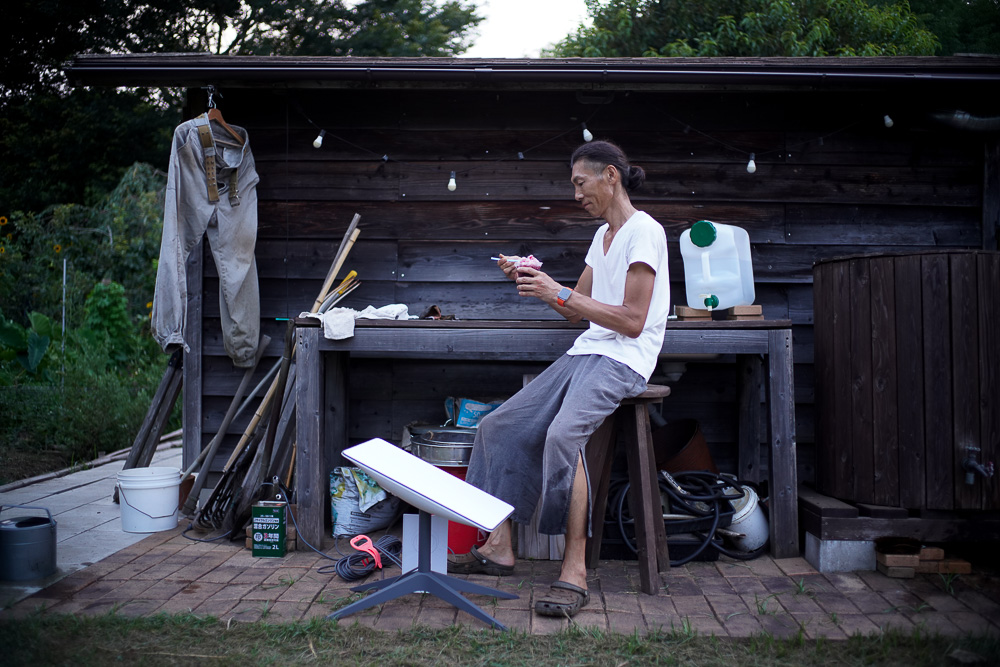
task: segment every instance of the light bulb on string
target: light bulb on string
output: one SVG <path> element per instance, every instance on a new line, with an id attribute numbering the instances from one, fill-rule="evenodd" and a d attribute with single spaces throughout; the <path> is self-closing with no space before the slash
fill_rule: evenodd
<path id="1" fill-rule="evenodd" d="M 448 190 L 453 192 L 457 189 L 456 176 L 455 171 L 451 171 L 450 176 L 447 187 Z"/>
<path id="2" fill-rule="evenodd" d="M 583 127 L 582 135 L 585 142 L 589 142 L 593 140 L 593 135 L 587 128 L 586 123 L 582 123 L 582 129 Z"/>
<path id="3" fill-rule="evenodd" d="M 751 152 L 749 161 L 746 168 L 747 172 L 751 174 L 755 173 L 756 169 L 757 169 L 755 161 L 755 154 Z"/>
<path id="4" fill-rule="evenodd" d="M 321 148 L 325 134 L 325 130 L 321 129 L 318 135 L 314 140 L 312 144 L 314 148 L 318 149 Z"/>
<path id="5" fill-rule="evenodd" d="M 893 127 L 894 123 L 893 119 L 887 114 L 883 116 L 883 121 L 886 128 L 890 128 Z"/>

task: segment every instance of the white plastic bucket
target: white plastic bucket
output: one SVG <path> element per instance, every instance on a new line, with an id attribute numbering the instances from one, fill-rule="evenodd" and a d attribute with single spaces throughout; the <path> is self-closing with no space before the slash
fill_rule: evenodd
<path id="1" fill-rule="evenodd" d="M 748 486 L 743 486 L 744 496 L 732 502 L 734 510 L 733 518 L 728 530 L 743 535 L 732 539 L 738 551 L 750 552 L 762 547 L 767 541 L 769 533 L 768 521 L 759 505 L 757 495 L 753 489 Z"/>
<path id="2" fill-rule="evenodd" d="M 180 473 L 178 468 L 162 467 L 148 467 L 125 470 L 118 473 L 117 477 L 121 510 L 121 522 L 123 531 L 131 533 L 148 533 L 169 530 L 176 527 L 178 523 Z"/>
<path id="3" fill-rule="evenodd" d="M 749 237 L 746 231 L 739 227 L 702 220 L 680 234 L 680 246 L 684 267 L 687 302 L 689 307 L 700 309 L 725 309 L 741 305 L 753 305 L 755 295 Z"/>

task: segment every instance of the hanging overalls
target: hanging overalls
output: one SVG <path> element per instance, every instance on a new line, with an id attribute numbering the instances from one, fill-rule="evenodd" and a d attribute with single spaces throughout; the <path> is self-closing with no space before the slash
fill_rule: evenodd
<path id="1" fill-rule="evenodd" d="M 259 340 L 260 320 L 258 281 L 254 252 L 257 228 L 257 209 L 256 186 L 259 180 L 246 131 L 238 127 L 232 128 L 244 138 L 242 147 L 221 146 L 215 139 L 209 119 L 204 115 L 177 126 L 174 133 L 168 173 L 162 237 L 152 315 L 153 336 L 166 352 L 181 346 L 187 352 L 191 350 L 185 339 L 188 298 L 185 262 L 206 232 L 219 275 L 221 327 L 226 352 L 236 367 L 252 367 Z"/>

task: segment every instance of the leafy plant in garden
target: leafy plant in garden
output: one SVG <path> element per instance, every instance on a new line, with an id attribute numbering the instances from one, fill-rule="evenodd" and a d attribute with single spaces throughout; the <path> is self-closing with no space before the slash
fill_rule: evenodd
<path id="1" fill-rule="evenodd" d="M 11 480 L 12 460 L 30 462 L 20 467 L 30 472 L 22 476 L 39 472 L 30 465 L 45 460 L 50 466 L 54 456 L 60 461 L 55 467 L 96 458 L 100 451 L 110 452 L 128 447 L 139 429 L 167 360 L 150 337 L 129 324 L 124 315 L 124 299 L 119 285 L 99 284 L 91 313 L 106 312 L 114 326 L 94 328 L 83 326 L 66 332 L 65 341 L 61 340 L 58 324 L 43 315 L 32 313 L 32 329 L 25 330 L 23 339 L 13 334 L 20 326 L 5 319 L 0 324 L 4 341 L 0 345 L 0 458 L 3 462 L 0 483 Z M 28 371 L 22 359 L 27 352 L 7 345 L 7 341 L 29 339 L 34 334 L 50 339 L 33 374 Z M 177 427 L 180 415 L 174 415 L 170 428 Z"/>
<path id="2" fill-rule="evenodd" d="M 52 339 L 54 327 L 50 319 L 39 313 L 35 312 L 30 314 L 31 327 L 27 329 L 14 322 L 7 320 L 0 309 L 0 361 L 16 361 L 28 375 L 35 376 L 44 372 L 43 364 Z"/>
<path id="3" fill-rule="evenodd" d="M 96 284 L 87 297 L 84 312 L 84 331 L 106 336 L 108 345 L 108 363 L 124 363 L 136 348 L 136 334 L 127 314 L 127 302 L 124 288 L 119 284 L 106 280 Z"/>

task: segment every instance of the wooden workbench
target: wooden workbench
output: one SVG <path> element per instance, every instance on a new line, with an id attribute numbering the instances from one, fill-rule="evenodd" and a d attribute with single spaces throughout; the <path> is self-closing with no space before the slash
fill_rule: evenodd
<path id="1" fill-rule="evenodd" d="M 519 321 L 357 320 L 354 337 L 339 341 L 325 339 L 316 319 L 296 319 L 296 408 L 297 430 L 296 490 L 299 531 L 308 542 L 318 543 L 323 533 L 328 495 L 329 457 L 338 455 L 347 445 L 347 366 L 351 357 L 426 359 L 553 361 L 566 351 L 584 327 L 561 321 Z M 739 478 L 759 482 L 756 424 L 759 402 L 755 389 L 764 381 L 766 394 L 770 489 L 770 530 L 772 555 L 779 557 L 799 556 L 792 342 L 791 323 L 785 320 L 745 321 L 668 322 L 662 354 L 734 354 L 740 365 Z"/>

